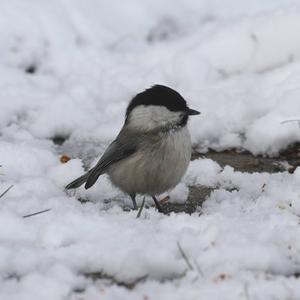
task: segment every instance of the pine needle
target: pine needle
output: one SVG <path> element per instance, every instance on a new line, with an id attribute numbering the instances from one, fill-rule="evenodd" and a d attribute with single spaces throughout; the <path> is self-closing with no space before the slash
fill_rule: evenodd
<path id="1" fill-rule="evenodd" d="M 1 199 L 14 185 L 12 185 L 6 189 L 0 196 Z"/>
<path id="2" fill-rule="evenodd" d="M 22 216 L 23 218 L 27 218 L 40 214 L 50 211 L 52 209 L 47 209 L 33 213 Z"/>
<path id="3" fill-rule="evenodd" d="M 194 269 L 187 256 L 180 244 L 181 243 L 177 242 L 178 250 L 179 248 L 180 253 L 185 261 L 189 269 L 192 270 Z"/>

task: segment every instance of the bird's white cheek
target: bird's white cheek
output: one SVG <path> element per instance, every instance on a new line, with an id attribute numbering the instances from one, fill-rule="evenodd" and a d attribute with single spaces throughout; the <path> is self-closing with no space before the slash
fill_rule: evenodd
<path id="1" fill-rule="evenodd" d="M 128 125 L 134 128 L 147 131 L 152 130 L 158 127 L 166 126 L 168 124 L 175 123 L 180 120 L 180 112 L 171 112 L 166 108 L 162 106 L 139 106 L 134 108 L 130 114 L 129 119 Z"/>

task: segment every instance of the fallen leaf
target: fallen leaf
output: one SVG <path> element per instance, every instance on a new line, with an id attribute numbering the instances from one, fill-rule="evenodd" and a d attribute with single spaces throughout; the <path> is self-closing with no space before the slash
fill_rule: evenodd
<path id="1" fill-rule="evenodd" d="M 65 154 L 60 157 L 60 162 L 62 163 L 66 163 L 71 159 L 67 154 L 66 156 Z"/>

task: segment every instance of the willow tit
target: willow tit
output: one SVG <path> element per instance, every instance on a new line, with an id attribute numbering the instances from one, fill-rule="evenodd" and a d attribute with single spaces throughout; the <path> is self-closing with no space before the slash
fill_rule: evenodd
<path id="1" fill-rule="evenodd" d="M 108 147 L 96 165 L 89 171 L 66 186 L 66 189 L 76 188 L 85 183 L 85 188 L 88 189 L 96 182 L 99 176 L 106 173 L 114 185 L 131 197 L 134 209 L 138 209 L 135 198 L 137 194 L 148 195 L 152 197 L 158 210 L 163 212 L 156 196 L 165 192 L 171 189 L 177 185 L 186 171 L 191 157 L 191 139 L 187 126 L 188 116 L 201 114 L 197 111 L 189 108 L 183 97 L 176 91 L 168 87 L 161 85 L 156 85 L 138 94 L 132 99 L 127 108 L 125 118 L 125 122 L 120 132 L 116 138 Z"/>

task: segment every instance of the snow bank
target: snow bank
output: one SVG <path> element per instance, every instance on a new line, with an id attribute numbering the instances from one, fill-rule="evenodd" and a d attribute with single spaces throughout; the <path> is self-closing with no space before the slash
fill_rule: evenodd
<path id="1" fill-rule="evenodd" d="M 53 171 L 40 178 L 39 172 L 29 180 L 20 175 L 20 183 L 8 193 L 2 201 L 0 224 L 1 256 L 0 264 L 2 279 L 0 294 L 4 299 L 28 299 L 38 295 L 39 299 L 61 299 L 66 297 L 77 300 L 77 290 L 84 290 L 78 297 L 85 299 L 95 299 L 104 294 L 104 298 L 113 299 L 119 295 L 126 298 L 137 297 L 142 294 L 150 298 L 154 296 L 153 287 L 159 290 L 159 300 L 184 294 L 189 298 L 198 293 L 217 299 L 222 290 L 228 296 L 237 299 L 247 285 L 248 294 L 269 297 L 276 295 L 276 289 L 282 290 L 284 300 L 288 295 L 288 291 L 299 292 L 295 280 L 288 277 L 299 270 L 299 256 L 297 255 L 300 244 L 294 237 L 300 234 L 298 226 L 299 192 L 300 175 L 298 170 L 293 174 L 284 173 L 274 174 L 244 174 L 227 167 L 222 170 L 209 160 L 199 160 L 192 163 L 186 178 L 193 178 L 194 183 L 203 185 L 203 170 L 208 171 L 210 183 L 218 187 L 204 203 L 200 215 L 172 214 L 168 217 L 158 213 L 152 208 L 143 211 L 140 219 L 136 219 L 136 212 L 123 212 L 117 202 L 113 202 L 112 206 L 105 208 L 103 195 L 97 195 L 98 204 L 94 203 L 81 204 L 73 198 L 66 197 L 63 191 L 55 184 L 49 184 L 53 176 Z M 103 282 L 94 283 L 83 274 L 101 272 L 119 282 L 131 283 L 147 276 L 131 293 L 118 286 L 111 287 Z M 20 217 L 28 212 L 29 208 L 33 211 L 45 208 L 53 208 L 50 212 L 24 220 Z M 75 166 L 61 165 L 56 167 L 54 162 L 52 169 L 64 169 L 73 174 Z M 180 251 L 178 243 L 188 257 L 194 269 L 190 270 Z M 237 294 L 230 292 L 233 286 Z M 39 283 L 45 282 L 42 289 Z M 199 166 L 197 175 L 195 165 Z"/>
<path id="2" fill-rule="evenodd" d="M 298 85 L 299 79 L 298 62 L 300 54 L 300 43 L 296 35 L 300 28 L 300 7 L 291 1 L 277 1 L 262 4 L 257 0 L 245 7 L 232 0 L 223 5 L 209 1 L 170 2 L 148 1 L 144 2 L 132 1 L 128 4 L 99 2 L 91 0 L 84 3 L 55 0 L 51 2 L 31 0 L 25 3 L 15 0 L 10 2 L 0 1 L 1 14 L 0 53 L 2 62 L 0 72 L 2 80 L 0 98 L 2 105 L 0 114 L 1 126 L 5 128 L 12 124 L 20 125 L 27 133 L 39 138 L 48 138 L 56 134 L 69 135 L 76 140 L 95 139 L 106 143 L 114 137 L 122 123 L 122 118 L 127 103 L 135 93 L 155 83 L 164 83 L 176 88 L 188 99 L 189 103 L 202 111 L 202 116 L 195 119 L 191 125 L 194 141 L 201 150 L 212 148 L 217 150 L 232 147 L 244 148 L 256 154 L 275 154 L 300 138 L 298 128 L 292 124 L 282 126 L 281 121 L 299 117 Z M 11 25 L 11 20 L 19 20 Z"/>

